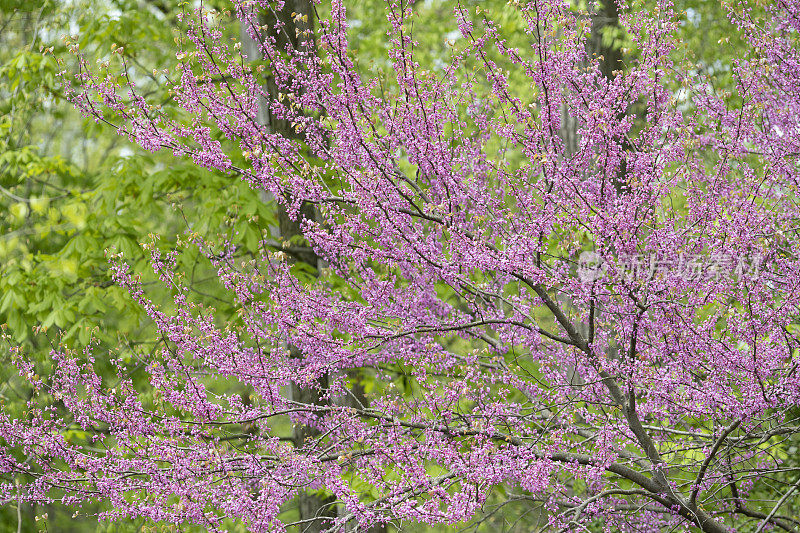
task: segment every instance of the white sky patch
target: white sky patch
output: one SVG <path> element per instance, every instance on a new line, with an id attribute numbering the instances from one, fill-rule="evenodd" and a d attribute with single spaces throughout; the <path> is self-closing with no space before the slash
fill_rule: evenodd
<path id="1" fill-rule="evenodd" d="M 448 32 L 444 37 L 445 41 L 455 41 L 462 38 L 462 34 L 461 34 L 460 30 L 455 30 Z"/>
<path id="2" fill-rule="evenodd" d="M 686 8 L 686 14 L 687 18 L 695 27 L 699 26 L 702 17 L 700 13 L 696 10 L 692 8 Z"/>

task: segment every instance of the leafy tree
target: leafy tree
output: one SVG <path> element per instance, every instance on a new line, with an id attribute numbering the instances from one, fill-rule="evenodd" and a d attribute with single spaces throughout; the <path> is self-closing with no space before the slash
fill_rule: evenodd
<path id="1" fill-rule="evenodd" d="M 193 164 L 176 162 L 171 157 L 142 150 L 89 119 L 84 120 L 64 98 L 58 71 L 78 69 L 77 62 L 63 61 L 70 46 L 103 58 L 112 42 L 133 65 L 167 64 L 175 55 L 174 28 L 179 11 L 177 2 L 39 2 L 4 2 L 0 7 L 0 98 L 3 107 L 0 122 L 0 321 L 9 340 L 24 350 L 39 375 L 48 375 L 53 365 L 48 353 L 56 346 L 85 346 L 90 339 L 111 354 L 96 361 L 98 374 L 112 386 L 118 378 L 112 359 L 121 358 L 132 363 L 130 377 L 142 391 L 148 383 L 137 371 L 139 357 L 159 348 L 157 331 L 127 292 L 111 282 L 106 252 L 122 252 L 143 274 L 143 284 L 154 284 L 158 278 L 147 274 L 147 255 L 139 243 L 150 244 L 158 233 L 167 236 L 161 245 L 171 249 L 190 223 L 192 230 L 212 240 L 220 231 L 240 243 L 240 254 L 257 250 L 262 231 L 274 221 L 273 213 L 246 184 L 232 184 L 218 173 L 199 170 Z M 0 531 L 31 531 L 45 523 L 34 516 L 47 514 L 50 529 L 96 531 L 97 520 L 76 519 L 60 507 L 18 504 L 16 499 L 1 508 Z M 193 248 L 179 255 L 193 294 L 201 301 L 214 302 L 222 316 L 233 313 L 207 260 Z M 0 375 L 2 400 L 8 415 L 22 419 L 33 391 L 10 365 L 6 350 Z M 148 70 L 136 68 L 138 87 L 157 101 L 169 100 L 161 81 Z M 86 434 L 75 425 L 61 431 L 66 439 L 82 439 Z M 151 294 L 156 301 L 169 300 L 168 290 Z M 83 30 L 73 38 L 62 35 L 77 27 Z M 18 475 L 8 477 L 11 483 L 25 483 Z M 38 398 L 50 404 L 53 398 Z"/>
<path id="2" fill-rule="evenodd" d="M 445 55 L 419 53 L 413 36 L 414 6 L 402 1 L 386 2 L 389 38 L 384 67 L 395 76 L 385 84 L 361 71 L 348 42 L 348 17 L 340 1 L 323 8 L 315 35 L 303 10 L 288 11 L 265 1 L 241 1 L 233 13 L 199 10 L 186 21 L 176 76 L 168 76 L 172 106 L 146 99 L 128 78 L 97 71 L 85 59 L 71 97 L 86 114 L 111 123 L 147 150 L 165 149 L 199 169 L 223 174 L 270 194 L 284 211 L 246 255 L 196 232 L 189 237 L 213 264 L 239 311 L 236 316 L 200 304 L 175 255 L 150 246 L 155 273 L 173 293 L 172 305 L 160 306 L 123 255 L 114 255 L 113 276 L 145 310 L 164 340 L 158 351 L 139 356 L 153 393 L 141 394 L 130 374 L 134 361 L 117 360 L 121 381 L 109 386 L 97 374 L 91 353 L 60 346 L 52 352 L 52 371 L 44 379 L 18 350 L 13 360 L 37 395 L 25 417 L 4 415 L 2 469 L 31 483 L 4 485 L 6 500 L 110 503 L 107 518 L 132 517 L 221 531 L 237 521 L 252 531 L 269 531 L 290 523 L 332 530 L 381 524 L 467 524 L 490 497 L 527 502 L 542 527 L 636 530 L 687 527 L 709 531 L 795 529 L 797 476 L 786 447 L 797 435 L 797 257 L 798 99 L 800 13 L 792 6 L 729 8 L 743 44 L 722 89 L 700 72 L 673 68 L 680 17 L 666 1 L 649 11 L 618 11 L 623 69 L 609 69 L 608 57 L 592 57 L 592 13 L 553 2 L 514 2 L 507 21 L 523 28 L 531 47 L 512 46 L 493 17 L 457 4 L 454 17 L 461 36 Z M 238 19 L 264 59 L 254 64 L 225 28 Z M 314 494 L 326 508 L 310 519 L 287 508 L 297 494 Z M 298 227 L 288 242 L 275 242 L 280 220 Z M 565 143 L 565 117 L 573 123 L 578 143 Z M 313 399 L 286 394 L 295 387 L 315 392 Z M 290 260 L 305 253 L 322 259 L 324 264 Z M 129 73 L 130 60 L 122 54 L 120 72 Z M 66 436 L 65 428 L 78 428 L 84 436 Z"/>

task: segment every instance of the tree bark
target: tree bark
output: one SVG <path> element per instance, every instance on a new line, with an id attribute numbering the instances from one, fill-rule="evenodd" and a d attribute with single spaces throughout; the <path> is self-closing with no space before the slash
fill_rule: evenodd
<path id="1" fill-rule="evenodd" d="M 261 25 L 267 26 L 276 40 L 278 49 L 285 49 L 287 45 L 296 50 L 313 40 L 314 16 L 313 3 L 309 0 L 287 0 L 282 10 L 262 14 Z M 300 520 L 302 524 L 300 530 L 306 533 L 318 533 L 326 530 L 331 524 L 337 513 L 335 498 L 301 492 L 297 499 Z M 278 88 L 273 77 L 268 75 L 263 86 L 268 97 L 260 102 L 257 118 L 258 122 L 287 138 L 302 139 L 302 134 L 296 132 L 287 121 L 271 116 L 269 102 L 278 99 Z M 282 204 L 278 206 L 278 238 L 285 240 L 302 235 L 301 223 L 303 219 L 318 220 L 318 215 L 313 204 L 303 203 L 297 218 L 291 218 Z M 319 391 L 329 390 L 329 376 L 324 376 L 317 382 L 318 388 L 304 388 L 292 383 L 289 397 L 298 403 L 324 405 L 329 401 L 321 396 Z M 347 372 L 347 376 L 353 383 L 352 396 L 342 399 L 341 403 L 358 408 L 369 407 L 361 381 L 363 376 L 359 369 L 353 369 Z M 316 436 L 320 433 L 314 428 L 299 424 L 294 430 L 293 439 L 296 447 L 300 448 L 306 440 Z M 318 271 L 323 267 L 323 260 L 311 251 L 300 251 L 294 254 L 295 260 L 308 264 Z M 250 60 L 261 59 L 260 48 L 243 29 L 241 35 L 245 52 Z M 384 524 L 377 524 L 363 531 L 367 533 L 384 533 L 386 529 Z M 302 351 L 290 346 L 291 357 L 303 358 Z M 280 31 L 274 30 L 277 22 L 284 28 Z"/>
<path id="2" fill-rule="evenodd" d="M 602 0 L 592 15 L 592 27 L 590 36 L 587 43 L 587 50 L 590 56 L 598 58 L 600 71 L 608 80 L 612 80 L 624 70 L 622 51 L 617 42 L 609 41 L 607 34 L 620 29 L 619 20 L 619 10 L 617 0 Z M 627 178 L 627 168 L 626 158 L 623 158 L 615 176 L 611 177 L 612 184 L 618 195 L 624 194 L 630 190 Z M 628 139 L 614 139 L 620 143 L 624 153 L 632 152 L 633 148 Z M 624 114 L 616 118 L 620 119 L 624 118 Z"/>
<path id="3" fill-rule="evenodd" d="M 260 22 L 276 40 L 279 50 L 289 45 L 297 51 L 308 39 L 313 39 L 313 33 L 306 30 L 313 30 L 313 4 L 307 0 L 287 0 L 281 10 L 262 13 Z M 304 533 L 319 533 L 328 529 L 336 515 L 335 498 L 301 491 L 297 497 L 300 525 L 299 529 Z M 267 75 L 263 87 L 268 97 L 260 102 L 256 121 L 287 138 L 300 138 L 287 121 L 271 116 L 269 103 L 278 98 L 278 88 L 274 77 Z M 290 216 L 283 205 L 278 205 L 278 239 L 286 241 L 302 235 L 301 224 L 303 219 L 316 220 L 316 212 L 312 204 L 303 204 L 296 219 Z M 328 389 L 328 376 L 324 376 L 317 382 L 318 388 L 304 388 L 293 382 L 288 392 L 293 401 L 306 404 L 324 405 L 326 401 L 319 392 Z M 293 440 L 296 447 L 301 448 L 307 440 L 319 434 L 317 429 L 305 425 L 296 425 L 293 431 Z M 250 60 L 261 59 L 260 47 L 242 27 L 241 36 L 244 50 Z M 294 254 L 295 260 L 303 262 L 318 270 L 320 266 L 320 258 L 310 250 Z M 289 346 L 291 357 L 302 359 L 304 354 L 295 347 Z M 282 25 L 281 31 L 275 30 L 278 23 Z"/>

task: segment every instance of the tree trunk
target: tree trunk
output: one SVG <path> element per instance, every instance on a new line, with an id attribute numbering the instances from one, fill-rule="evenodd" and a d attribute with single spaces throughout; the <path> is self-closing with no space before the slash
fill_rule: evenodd
<path id="1" fill-rule="evenodd" d="M 599 58 L 599 69 L 606 79 L 613 80 L 624 68 L 622 52 L 618 42 L 611 39 L 610 33 L 620 30 L 618 0 L 603 0 L 592 16 L 592 29 L 587 44 L 589 56 Z M 621 162 L 616 175 L 611 178 L 612 184 L 618 195 L 624 194 L 629 191 L 629 185 L 627 180 L 626 157 Z M 633 148 L 627 138 L 617 139 L 625 153 L 631 152 Z M 621 120 L 625 115 L 616 117 Z"/>
<path id="2" fill-rule="evenodd" d="M 313 38 L 314 16 L 313 3 L 308 0 L 287 0 L 282 10 L 263 14 L 261 24 L 268 27 L 276 39 L 278 48 L 283 50 L 288 44 L 295 50 Z M 335 498 L 316 495 L 303 492 L 297 498 L 299 517 L 302 523 L 300 530 L 304 533 L 316 533 L 326 530 L 336 516 Z M 289 138 L 302 138 L 302 134 L 297 134 L 288 122 L 271 116 L 268 102 L 278 98 L 278 89 L 273 77 L 269 76 L 265 80 L 264 88 L 268 98 L 260 102 L 257 118 L 259 123 L 268 126 L 270 130 Z M 315 207 L 310 204 L 303 204 L 297 218 L 291 218 L 283 206 L 278 206 L 278 237 L 285 241 L 302 234 L 301 223 L 303 219 L 314 220 L 318 219 Z M 319 390 L 327 391 L 329 382 L 328 376 L 323 376 L 318 383 L 319 389 L 305 388 L 293 384 L 289 392 L 292 400 L 301 403 L 323 405 L 328 401 L 320 396 Z M 344 398 L 341 403 L 359 408 L 368 407 L 362 384 L 362 373 L 357 369 L 352 369 L 346 374 L 354 383 L 351 397 Z M 300 425 L 294 428 L 293 441 L 299 449 L 306 440 L 318 435 L 318 431 L 311 427 Z M 311 251 L 301 251 L 293 254 L 294 258 L 313 267 L 318 271 L 324 266 L 321 259 Z M 258 46 L 243 29 L 241 33 L 244 51 L 251 60 L 260 59 L 261 55 Z M 382 533 L 387 530 L 382 523 L 361 531 L 368 533 Z M 303 354 L 294 347 L 290 347 L 291 357 L 302 358 Z M 277 33 L 274 28 L 277 21 L 282 24 L 283 30 Z"/>
<path id="3" fill-rule="evenodd" d="M 305 39 L 313 39 L 313 34 L 303 32 L 313 29 L 313 19 L 314 13 L 312 3 L 307 0 L 287 0 L 282 10 L 275 12 L 267 12 L 261 16 L 261 26 L 265 25 L 275 38 L 279 49 L 284 49 L 288 43 L 295 49 L 299 49 Z M 297 498 L 300 524 L 299 530 L 305 533 L 318 533 L 328 529 L 336 515 L 335 498 L 322 496 L 301 491 Z M 269 102 L 278 98 L 278 89 L 273 77 L 268 75 L 263 86 L 268 97 L 260 102 L 257 117 L 258 123 L 268 126 L 270 130 L 289 138 L 299 138 L 298 134 L 292 129 L 287 121 L 274 118 L 270 112 Z M 303 204 L 297 218 L 290 217 L 283 205 L 278 205 L 278 240 L 288 241 L 301 234 L 301 219 L 316 219 L 315 208 L 310 204 Z M 317 389 L 311 388 L 304 388 L 292 383 L 289 393 L 291 399 L 300 403 L 322 405 L 326 403 Z M 315 428 L 303 425 L 296 425 L 293 431 L 293 440 L 297 448 L 301 448 L 306 440 L 319 434 Z M 241 33 L 244 50 L 250 60 L 261 59 L 260 49 L 243 27 Z M 320 266 L 320 258 L 312 252 L 308 251 L 293 255 L 295 260 L 303 262 L 318 270 Z M 328 379 L 324 375 L 318 382 L 319 389 L 325 391 L 328 387 Z M 301 360 L 303 353 L 290 345 L 290 355 Z M 275 26 L 279 21 L 283 26 L 281 31 L 276 31 Z"/>

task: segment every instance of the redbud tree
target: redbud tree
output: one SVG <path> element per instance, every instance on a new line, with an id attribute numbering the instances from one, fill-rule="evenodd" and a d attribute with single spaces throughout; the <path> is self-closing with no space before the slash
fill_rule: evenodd
<path id="1" fill-rule="evenodd" d="M 544 531 L 795 531 L 800 483 L 796 458 L 800 393 L 798 369 L 800 117 L 800 8 L 793 2 L 728 5 L 731 27 L 746 45 L 730 63 L 732 90 L 724 92 L 683 58 L 676 34 L 683 16 L 666 0 L 645 9 L 619 4 L 619 26 L 626 38 L 620 69 L 590 51 L 592 15 L 562 0 L 512 1 L 505 9 L 525 28 L 524 46 L 510 46 L 502 26 L 473 5 L 458 3 L 452 15 L 460 33 L 434 65 L 423 64 L 413 32 L 414 2 L 386 0 L 388 80 L 369 76 L 348 43 L 347 5 L 338 0 L 290 11 L 295 2 L 239 0 L 225 14 L 202 8 L 186 12 L 177 67 L 168 73 L 173 109 L 136 92 L 135 80 L 86 62 L 71 86 L 74 104 L 148 150 L 164 150 L 257 188 L 298 230 L 282 248 L 267 234 L 262 255 L 243 261 L 231 246 L 189 237 L 217 267 L 221 281 L 238 303 L 238 316 L 223 321 L 190 298 L 171 255 L 153 249 L 153 267 L 174 294 L 174 311 L 154 306 L 123 257 L 112 255 L 114 279 L 138 299 L 164 338 L 164 349 L 141 363 L 155 395 L 144 400 L 120 362 L 120 380 L 112 386 L 93 372 L 93 353 L 55 349 L 53 375 L 39 376 L 22 353 L 14 361 L 36 390 L 26 419 L 2 418 L 0 468 L 9 475 L 24 474 L 30 483 L 2 485 L 5 501 L 107 502 L 107 519 L 138 518 L 219 532 L 236 521 L 255 533 L 291 527 L 336 531 L 466 524 L 485 513 L 487 502 L 525 502 Z M 230 40 L 216 22 L 221 18 L 238 19 L 255 53 Z M 285 510 L 302 495 L 317 497 L 319 512 L 298 518 Z M 65 438 L 64 429 L 79 427 L 86 439 Z M 253 392 L 245 398 L 231 391 L 240 385 Z M 306 428 L 301 439 L 291 438 L 292 427 Z"/>

